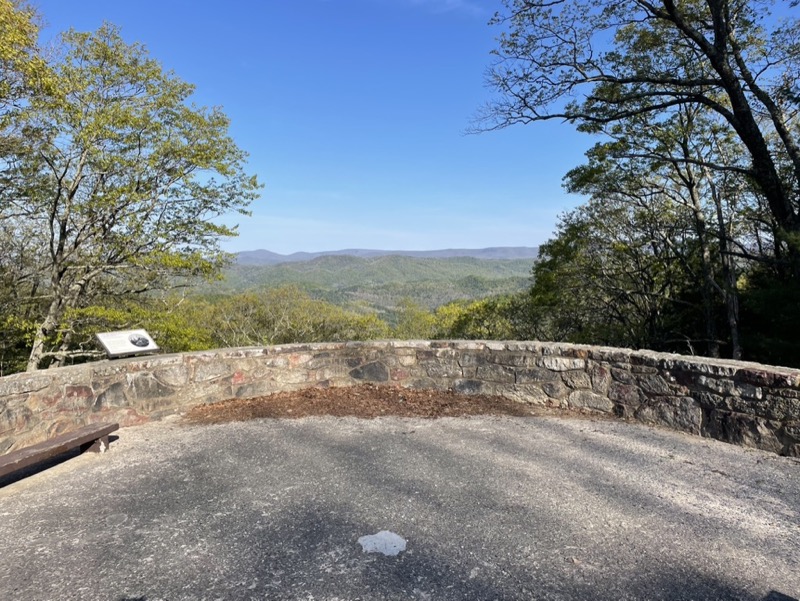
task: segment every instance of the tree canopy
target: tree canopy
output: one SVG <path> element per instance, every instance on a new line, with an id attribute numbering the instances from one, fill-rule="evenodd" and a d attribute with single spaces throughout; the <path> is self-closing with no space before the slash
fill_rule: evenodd
<path id="1" fill-rule="evenodd" d="M 18 256 L 28 257 L 23 265 L 15 264 L 13 252 L 4 255 L 6 276 L 14 278 L 16 302 L 30 305 L 29 319 L 35 321 L 28 369 L 37 369 L 47 357 L 57 359 L 68 351 L 71 338 L 70 327 L 64 320 L 71 310 L 87 306 L 99 296 L 121 298 L 175 285 L 184 276 L 214 273 L 226 260 L 218 245 L 221 237 L 235 235 L 235 230 L 213 219 L 226 213 L 247 213 L 247 205 L 257 197 L 258 180 L 245 172 L 246 155 L 228 135 L 228 119 L 219 108 L 198 107 L 189 102 L 194 87 L 164 69 L 141 45 L 125 43 L 116 27 L 106 24 L 93 33 L 70 31 L 62 35 L 61 53 L 48 64 L 56 91 L 29 95 L 25 102 L 8 110 L 5 116 L 24 136 L 21 142 L 6 150 L 0 158 L 4 187 L 0 194 L 0 235 L 19 249 Z"/>
<path id="2" fill-rule="evenodd" d="M 798 140 L 798 105 L 800 74 L 800 27 L 797 19 L 773 16 L 770 9 L 788 4 L 766 0 L 622 0 L 614 3 L 601 0 L 504 0 L 505 10 L 494 18 L 494 23 L 503 28 L 488 82 L 500 94 L 479 116 L 478 129 L 492 129 L 550 119 L 565 119 L 590 132 L 608 132 L 613 125 L 642 116 L 655 124 L 688 107 L 701 108 L 736 137 L 747 160 L 721 164 L 694 156 L 683 159 L 710 168 L 735 172 L 753 182 L 765 200 L 775 227 L 776 262 L 795 278 L 800 277 L 800 151 Z"/>

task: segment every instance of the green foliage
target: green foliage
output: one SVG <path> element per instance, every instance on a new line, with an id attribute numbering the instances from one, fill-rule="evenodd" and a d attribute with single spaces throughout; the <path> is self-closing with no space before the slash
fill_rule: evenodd
<path id="1" fill-rule="evenodd" d="M 228 135 L 228 120 L 218 108 L 209 109 L 189 104 L 194 87 L 166 71 L 138 44 L 126 44 L 114 26 L 104 25 L 95 33 L 68 32 L 62 35 L 63 54 L 48 65 L 56 92 L 31 94 L 24 103 L 5 115 L 24 136 L 24 146 L 11 147 L 0 164 L 5 185 L 0 192 L 0 238 L 29 241 L 22 254 L 38 259 L 29 272 L 15 275 L 22 296 L 29 285 L 39 323 L 32 345 L 28 369 L 36 369 L 48 354 L 64 355 L 71 337 L 63 335 L 66 315 L 118 298 L 173 286 L 183 278 L 214 275 L 230 258 L 219 250 L 219 238 L 235 235 L 234 229 L 215 222 L 214 217 L 232 213 L 247 214 L 246 207 L 257 197 L 258 181 L 244 172 L 246 155 Z"/>
<path id="2" fill-rule="evenodd" d="M 387 338 L 389 334 L 389 327 L 374 314 L 359 314 L 310 297 L 297 287 L 287 286 L 279 288 L 241 294 L 224 298 L 214 304 L 211 323 L 214 344 L 226 347 L 237 346 L 283 344 L 287 343 L 360 340 Z"/>
<path id="3" fill-rule="evenodd" d="M 199 301 L 190 301 L 180 296 L 167 296 L 159 299 L 132 298 L 109 305 L 95 305 L 69 311 L 65 316 L 65 322 L 70 324 L 69 331 L 72 338 L 71 348 L 83 350 L 98 348 L 94 336 L 97 332 L 141 328 L 146 329 L 153 337 L 164 352 L 183 352 L 210 349 L 214 343 L 208 323 L 213 313 L 210 304 Z"/>
<path id="4" fill-rule="evenodd" d="M 402 299 L 408 299 L 430 310 L 458 299 L 474 299 L 486 296 L 519 292 L 525 289 L 529 283 L 531 260 L 486 260 L 463 257 L 442 259 L 393 256 L 366 259 L 347 256 L 328 256 L 306 262 L 288 263 L 270 266 L 232 266 L 224 271 L 224 280 L 199 286 L 195 289 L 197 294 L 210 297 L 255 289 L 294 285 L 304 290 L 313 297 L 353 310 L 368 307 L 384 316 L 391 323 L 396 323 L 395 309 Z"/>
<path id="5" fill-rule="evenodd" d="M 435 316 L 428 310 L 409 299 L 403 299 L 396 310 L 396 324 L 392 331 L 392 337 L 400 339 L 417 339 L 422 340 L 436 338 L 437 330 L 437 321 Z"/>
<path id="6" fill-rule="evenodd" d="M 754 270 L 743 282 L 742 299 L 742 316 L 745 359 L 776 365 L 800 367 L 800 312 L 798 312 L 798 299 L 800 299 L 800 285 L 793 281 L 787 281 L 762 268 Z"/>
<path id="7" fill-rule="evenodd" d="M 25 370 L 30 347 L 34 337 L 36 323 L 19 316 L 10 314 L 0 315 L 0 376 L 6 375 Z"/>
<path id="8" fill-rule="evenodd" d="M 53 92 L 52 81 L 45 61 L 39 56 L 36 41 L 38 34 L 37 16 L 34 10 L 19 0 L 0 0 L 0 109 L 19 104 L 32 93 L 43 91 Z M 4 127 L 10 125 L 0 113 L 0 122 Z"/>

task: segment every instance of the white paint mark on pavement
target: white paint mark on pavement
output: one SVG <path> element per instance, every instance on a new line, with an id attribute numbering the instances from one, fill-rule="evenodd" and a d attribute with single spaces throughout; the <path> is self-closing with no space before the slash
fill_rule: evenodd
<path id="1" fill-rule="evenodd" d="M 406 549 L 406 540 L 394 533 L 385 530 L 373 535 L 362 536 L 358 539 L 358 543 L 362 546 L 363 552 L 370 553 L 381 553 L 388 556 L 396 556 Z"/>

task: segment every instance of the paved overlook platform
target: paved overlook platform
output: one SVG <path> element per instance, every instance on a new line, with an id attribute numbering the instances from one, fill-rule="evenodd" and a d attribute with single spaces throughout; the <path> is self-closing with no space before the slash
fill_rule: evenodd
<path id="1" fill-rule="evenodd" d="M 84 455 L 0 488 L 0 599 L 19 600 L 195 600 L 208 599 L 351 600 L 703 600 L 784 601 L 800 598 L 800 463 L 795 459 L 684 434 L 620 422 L 548 418 L 479 417 L 434 420 L 385 418 L 374 420 L 318 418 L 255 421 L 214 426 L 186 426 L 179 419 L 122 429 L 107 455 Z M 387 529 L 406 540 L 406 549 L 397 556 L 364 553 L 357 539 Z"/>

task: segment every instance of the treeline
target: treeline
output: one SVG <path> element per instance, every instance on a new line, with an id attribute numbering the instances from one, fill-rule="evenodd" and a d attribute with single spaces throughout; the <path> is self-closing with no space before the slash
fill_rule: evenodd
<path id="1" fill-rule="evenodd" d="M 149 314 L 161 292 L 218 274 L 229 258 L 220 250 L 219 239 L 235 234 L 235 228 L 219 224 L 214 218 L 238 213 L 246 214 L 260 187 L 255 177 L 246 173 L 246 155 L 228 135 L 228 118 L 218 109 L 192 104 L 193 87 L 162 67 L 140 44 L 125 43 L 118 28 L 106 23 L 95 32 L 65 31 L 51 48 L 41 49 L 38 40 L 39 15 L 22 0 L 0 0 L 0 337 L 2 371 L 33 370 L 93 356 L 95 349 L 85 347 L 85 324 L 136 321 L 127 315 Z"/>
<path id="2" fill-rule="evenodd" d="M 286 286 L 208 299 L 191 296 L 165 295 L 161 297 L 135 296 L 71 310 L 65 319 L 70 325 L 70 352 L 58 364 L 80 362 L 101 356 L 95 337 L 96 332 L 145 328 L 165 352 L 183 352 L 216 348 L 291 343 L 399 338 L 410 339 L 465 338 L 515 338 L 514 322 L 524 295 L 450 303 L 431 311 L 409 300 L 401 301 L 386 319 L 382 319 L 367 307 L 360 311 L 345 308 L 311 297 L 297 286 Z M 0 324 L 0 376 L 26 369 L 30 346 L 37 324 L 35 320 L 7 316 Z"/>
<path id="3" fill-rule="evenodd" d="M 589 198 L 585 204 L 563 216 L 554 238 L 541 248 L 528 305 L 529 334 L 537 338 L 640 347 L 756 360 L 783 365 L 800 365 L 800 65 L 800 30 L 795 3 L 745 0 L 690 0 L 682 3 L 621 0 L 617 2 L 504 0 L 505 7 L 493 21 L 502 31 L 488 82 L 499 94 L 480 116 L 475 129 L 488 130 L 552 119 L 564 120 L 601 139 L 587 154 L 588 162 L 566 174 L 566 189 Z"/>

